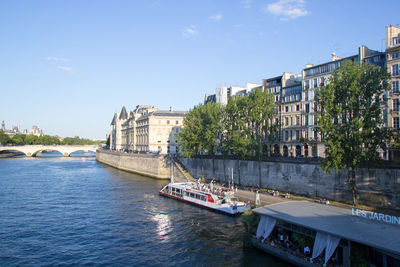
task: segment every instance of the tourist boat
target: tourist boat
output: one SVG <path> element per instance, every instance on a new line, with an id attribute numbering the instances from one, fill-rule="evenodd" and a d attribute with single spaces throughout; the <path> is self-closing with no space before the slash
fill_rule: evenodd
<path id="1" fill-rule="evenodd" d="M 216 188 L 211 185 L 208 185 L 196 182 L 183 182 L 181 183 L 170 183 L 166 185 L 159 191 L 160 195 L 176 199 L 213 210 L 231 215 L 238 215 L 246 211 L 251 209 L 250 204 L 238 201 L 234 196 L 234 191 L 224 188 Z"/>

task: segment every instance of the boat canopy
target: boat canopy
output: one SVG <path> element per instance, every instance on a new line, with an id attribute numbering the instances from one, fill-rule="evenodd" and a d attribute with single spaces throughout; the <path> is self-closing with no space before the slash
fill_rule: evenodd
<path id="1" fill-rule="evenodd" d="M 378 214 L 371 212 L 364 213 L 362 217 L 360 214 L 355 215 L 355 210 L 348 209 L 327 205 L 306 201 L 290 201 L 268 205 L 254 210 L 255 213 L 269 217 L 306 228 L 314 230 L 318 233 L 329 235 L 356 242 L 382 250 L 398 258 L 400 257 L 400 225 L 390 224 L 375 220 L 374 219 Z M 390 216 L 393 220 L 400 218 L 395 216 Z"/>

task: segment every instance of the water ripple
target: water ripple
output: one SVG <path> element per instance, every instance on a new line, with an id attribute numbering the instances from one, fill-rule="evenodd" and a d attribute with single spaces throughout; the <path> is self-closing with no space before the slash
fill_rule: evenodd
<path id="1" fill-rule="evenodd" d="M 97 266 L 101 265 L 124 266 L 257 266 L 282 264 L 282 262 L 254 250 L 243 251 L 241 238 L 243 229 L 240 219 L 218 214 L 174 200 L 161 197 L 156 193 L 164 182 L 116 170 L 98 163 L 93 159 L 83 159 L 78 158 L 30 159 L 0 159 L 0 266 L 27 266 L 82 265 Z"/>

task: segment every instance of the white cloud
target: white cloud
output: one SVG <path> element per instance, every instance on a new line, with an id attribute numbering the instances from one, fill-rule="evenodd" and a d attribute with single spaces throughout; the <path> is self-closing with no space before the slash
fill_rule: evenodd
<path id="1" fill-rule="evenodd" d="M 67 72 L 72 73 L 72 68 L 71 67 L 63 66 L 57 66 L 57 68 L 63 71 Z"/>
<path id="2" fill-rule="evenodd" d="M 65 62 L 69 62 L 73 60 L 66 58 L 50 57 L 46 57 L 45 59 L 49 61 L 54 61 Z"/>
<path id="3" fill-rule="evenodd" d="M 251 8 L 252 4 L 252 1 L 254 0 L 242 0 L 242 4 L 244 8 Z"/>
<path id="4" fill-rule="evenodd" d="M 311 12 L 305 9 L 305 1 L 303 0 L 277 0 L 279 1 L 269 4 L 265 9 L 265 11 L 274 15 L 275 15 L 279 16 L 281 20 L 289 20 L 297 18 L 303 16 L 307 15 Z"/>
<path id="5" fill-rule="evenodd" d="M 209 19 L 217 21 L 221 20 L 223 16 L 221 15 L 223 14 L 216 14 L 218 15 L 210 16 Z"/>
<path id="6" fill-rule="evenodd" d="M 182 34 L 182 36 L 186 38 L 190 38 L 195 36 L 199 34 L 199 33 L 195 25 L 193 25 L 185 29 L 184 30 Z"/>

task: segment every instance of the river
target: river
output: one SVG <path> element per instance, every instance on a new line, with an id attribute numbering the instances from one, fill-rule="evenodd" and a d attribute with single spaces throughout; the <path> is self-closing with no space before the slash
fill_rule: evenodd
<path id="1" fill-rule="evenodd" d="M 62 158 L 47 157 L 43 158 L 13 158 L 0 160 L 0 266 L 74 265 L 162 266 L 281 266 L 286 263 L 254 249 L 243 249 L 242 244 L 243 227 L 240 219 L 216 213 L 177 201 L 159 196 L 158 191 L 165 182 L 117 170 L 99 163 L 93 158 Z"/>

